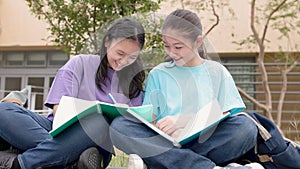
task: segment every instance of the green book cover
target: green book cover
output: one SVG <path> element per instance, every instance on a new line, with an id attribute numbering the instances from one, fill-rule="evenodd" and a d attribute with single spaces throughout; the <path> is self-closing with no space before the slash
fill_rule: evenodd
<path id="1" fill-rule="evenodd" d="M 132 107 L 128 107 L 127 105 L 121 104 L 113 104 L 101 102 L 98 102 L 99 106 L 100 106 L 103 113 L 107 115 L 110 119 L 114 119 L 114 118 L 119 116 L 124 113 L 128 113 L 127 112 L 128 109 L 132 110 L 146 120 L 150 122 L 152 121 L 152 117 L 153 107 L 152 105 L 148 105 Z"/>
<path id="2" fill-rule="evenodd" d="M 53 129 L 49 132 L 52 137 L 54 137 L 79 120 L 84 117 L 91 114 L 96 113 L 101 113 L 105 114 L 108 118 L 113 119 L 121 114 L 126 113 L 128 109 L 132 110 L 143 118 L 147 121 L 152 121 L 152 116 L 153 106 L 151 105 L 138 106 L 134 107 L 129 107 L 123 104 L 113 104 L 97 101 L 93 101 L 85 100 L 67 96 L 63 96 L 61 99 L 53 121 Z"/>

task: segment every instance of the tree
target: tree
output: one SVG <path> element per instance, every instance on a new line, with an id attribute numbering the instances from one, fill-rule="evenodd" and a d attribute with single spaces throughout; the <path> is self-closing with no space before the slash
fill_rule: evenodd
<path id="1" fill-rule="evenodd" d="M 146 40 L 145 47 L 143 51 L 141 56 L 144 63 L 146 69 L 149 70 L 153 68 L 156 65 L 164 61 L 168 58 L 164 51 L 164 47 L 161 33 L 160 32 L 163 20 L 160 16 L 157 16 L 154 12 L 152 13 L 145 13 L 141 15 L 136 16 L 137 19 L 144 25 L 146 32 Z"/>
<path id="2" fill-rule="evenodd" d="M 38 18 L 46 21 L 49 25 L 49 29 L 51 33 L 50 40 L 59 46 L 61 46 L 65 49 L 67 53 L 73 54 L 77 54 L 83 51 L 88 52 L 94 52 L 98 50 L 101 38 L 101 30 L 105 30 L 107 25 L 116 18 L 127 16 L 139 13 L 144 13 L 154 11 L 156 11 L 159 7 L 160 0 L 156 1 L 146 0 L 74 0 L 54 0 L 50 1 L 46 0 L 26 0 L 31 10 Z"/>
<path id="3" fill-rule="evenodd" d="M 230 7 L 229 1 L 227 0 L 219 1 L 215 2 L 215 0 L 211 0 L 205 1 L 207 0 L 198 1 L 184 0 L 180 0 L 180 4 L 182 9 L 189 8 L 193 9 L 193 10 L 198 12 L 199 14 L 204 11 L 206 14 L 206 15 L 199 15 L 200 19 L 202 17 L 200 16 L 205 16 L 207 20 L 210 20 L 211 24 L 206 30 L 208 31 L 204 32 L 204 37 L 208 35 L 216 26 L 218 26 L 220 20 L 220 16 L 218 12 L 220 10 L 228 10 L 232 16 L 231 17 L 235 16 L 234 15 L 234 13 Z M 174 3 L 177 1 L 175 0 L 171 0 L 172 3 Z M 211 14 L 212 15 L 207 16 L 207 13 L 207 12 Z"/>
<path id="4" fill-rule="evenodd" d="M 251 101 L 258 107 L 262 109 L 266 113 L 267 117 L 274 121 L 272 114 L 272 96 L 269 83 L 267 71 L 265 65 L 265 44 L 269 42 L 267 38 L 267 34 L 270 27 L 274 30 L 276 30 L 280 33 L 277 39 L 281 39 L 285 38 L 289 40 L 291 31 L 296 30 L 300 28 L 300 22 L 299 18 L 300 10 L 300 2 L 297 0 L 273 0 L 267 1 L 262 4 L 258 5 L 255 0 L 251 0 L 251 12 L 250 16 L 251 20 L 250 25 L 252 33 L 249 37 L 239 43 L 240 45 L 249 44 L 255 44 L 258 46 L 259 50 L 257 61 L 263 84 L 263 89 L 265 92 L 265 99 L 266 103 L 264 104 L 261 103 L 241 89 L 239 89 L 242 94 Z M 282 84 L 281 91 L 279 99 L 279 103 L 277 107 L 277 113 L 276 124 L 280 129 L 282 113 L 283 105 L 287 89 L 287 76 L 289 72 L 293 70 L 300 60 L 300 56 L 291 52 L 283 51 L 277 55 L 275 59 L 282 61 L 286 64 L 277 68 L 281 70 L 282 80 Z M 297 44 L 292 44 L 291 42 L 290 47 L 294 49 L 298 48 Z M 281 46 L 277 47 L 280 51 Z M 299 30 L 297 33 L 300 34 Z"/>

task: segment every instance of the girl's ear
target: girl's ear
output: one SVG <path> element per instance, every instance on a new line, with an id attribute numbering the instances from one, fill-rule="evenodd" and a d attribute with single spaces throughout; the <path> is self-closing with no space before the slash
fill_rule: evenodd
<path id="1" fill-rule="evenodd" d="M 201 35 L 199 35 L 196 40 L 196 47 L 198 48 L 202 45 L 203 41 L 203 39 Z"/>

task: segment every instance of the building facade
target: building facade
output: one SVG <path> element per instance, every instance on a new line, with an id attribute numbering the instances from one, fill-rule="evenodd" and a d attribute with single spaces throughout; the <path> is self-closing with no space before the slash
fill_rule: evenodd
<path id="1" fill-rule="evenodd" d="M 50 43 L 46 40 L 49 35 L 47 31 L 47 25 L 33 16 L 30 12 L 24 0 L 0 0 L 0 98 L 4 97 L 9 92 L 13 90 L 19 90 L 30 85 L 31 97 L 31 102 L 30 109 L 37 111 L 41 111 L 45 109 L 42 102 L 44 101 L 49 88 L 53 80 L 58 68 L 62 66 L 70 57 L 60 48 Z"/>

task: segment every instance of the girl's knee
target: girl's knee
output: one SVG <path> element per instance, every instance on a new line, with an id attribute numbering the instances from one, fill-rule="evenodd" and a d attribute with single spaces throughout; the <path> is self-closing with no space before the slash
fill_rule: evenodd
<path id="1" fill-rule="evenodd" d="M 130 128 L 134 128 L 140 125 L 140 123 L 134 118 L 130 116 L 123 115 L 121 116 L 120 116 L 114 119 L 111 124 L 111 128 L 112 128 L 119 131 L 126 130 L 128 130 Z"/>
<path id="2" fill-rule="evenodd" d="M 240 120 L 241 126 L 242 124 L 242 127 L 247 128 L 247 130 L 251 131 L 255 130 L 253 131 L 257 131 L 257 127 L 255 123 L 249 118 L 245 116 L 241 115 L 239 116 L 235 116 Z"/>
<path id="3" fill-rule="evenodd" d="M 117 117 L 111 122 L 110 127 L 114 129 L 115 130 L 120 130 L 126 126 L 123 125 L 126 125 L 126 119 L 122 116 L 118 116 L 120 117 Z"/>
<path id="4" fill-rule="evenodd" d="M 256 124 L 250 119 L 248 117 L 242 115 L 238 116 L 232 117 L 235 122 L 235 124 L 236 132 L 234 132 L 237 138 L 246 138 L 250 140 L 256 140 L 258 131 Z"/>

